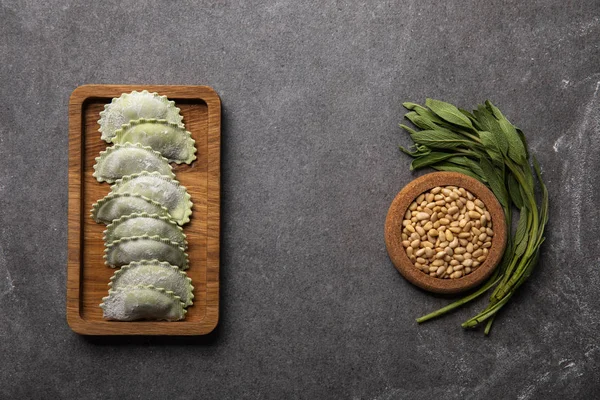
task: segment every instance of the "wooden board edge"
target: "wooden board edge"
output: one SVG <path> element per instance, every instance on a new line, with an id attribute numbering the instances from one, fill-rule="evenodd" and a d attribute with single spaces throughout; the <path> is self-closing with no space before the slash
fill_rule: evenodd
<path id="1" fill-rule="evenodd" d="M 207 87 L 198 88 L 207 104 L 208 110 L 208 148 L 209 152 L 208 169 L 209 181 L 207 207 L 207 273 L 206 286 L 207 290 L 206 307 L 206 317 L 203 321 L 206 334 L 215 329 L 219 320 L 220 272 L 220 215 L 221 177 L 220 173 L 221 167 L 221 101 L 214 89 Z"/>
<path id="2" fill-rule="evenodd" d="M 82 203 L 81 190 L 82 168 L 82 122 L 81 117 L 84 102 L 87 97 L 86 88 L 78 87 L 72 92 L 69 102 L 69 116 L 68 195 L 68 251 L 67 274 L 67 322 L 73 331 L 81 333 L 82 324 L 86 324 L 80 314 L 81 257 L 81 221 Z"/>

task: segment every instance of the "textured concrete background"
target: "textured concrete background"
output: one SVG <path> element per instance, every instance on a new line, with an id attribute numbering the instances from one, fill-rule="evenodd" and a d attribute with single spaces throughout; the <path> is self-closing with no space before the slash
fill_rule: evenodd
<path id="1" fill-rule="evenodd" d="M 383 399 L 587 399 L 600 397 L 599 203 L 597 199 L 600 135 L 600 4 L 595 0 L 571 1 L 297 1 L 107 1 L 97 2 L 0 0 L 0 399 L 195 398 L 218 399 L 264 398 Z M 73 88 L 88 83 L 159 84 L 205 84 L 214 87 L 223 100 L 221 322 L 214 334 L 202 339 L 160 338 L 85 338 L 72 333 L 65 321 L 67 221 L 67 103 Z M 540 160 L 550 191 L 551 219 L 538 270 L 496 321 L 491 337 L 459 328 L 460 323 L 485 306 L 484 300 L 444 318 L 418 327 L 413 319 L 448 302 L 415 289 L 396 272 L 386 254 L 383 238 L 384 218 L 392 198 L 413 176 L 396 145 L 409 143 L 399 128 L 403 101 L 423 102 L 426 97 L 442 98 L 468 109 L 489 98 L 528 135 L 530 146 Z"/>

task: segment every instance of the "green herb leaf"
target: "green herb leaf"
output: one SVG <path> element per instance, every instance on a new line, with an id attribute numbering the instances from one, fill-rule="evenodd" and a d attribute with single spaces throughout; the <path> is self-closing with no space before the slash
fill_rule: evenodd
<path id="1" fill-rule="evenodd" d="M 504 184 L 500 179 L 489 160 L 482 158 L 480 161 L 480 165 L 488 184 L 495 195 L 501 204 L 505 208 L 509 208 L 508 198 Z"/>
<path id="2" fill-rule="evenodd" d="M 508 143 L 508 156 L 514 161 L 519 164 L 523 164 L 527 158 L 527 154 L 524 145 L 515 128 L 504 116 L 497 107 L 496 107 L 490 102 L 486 100 L 486 105 L 492 112 L 498 121 L 500 127 L 504 133 Z"/>
<path id="3" fill-rule="evenodd" d="M 474 172 L 467 168 L 456 165 L 451 163 L 442 162 L 431 166 L 435 169 L 441 171 L 455 172 L 464 174 L 478 180 L 482 179 L 474 173 Z"/>
<path id="4" fill-rule="evenodd" d="M 473 126 L 469 118 L 465 117 L 458 108 L 451 104 L 442 101 L 431 99 L 426 99 L 426 105 L 437 115 L 443 119 L 451 123 L 462 127 L 467 128 L 473 129 Z"/>
<path id="5" fill-rule="evenodd" d="M 509 172 L 507 179 L 508 187 L 508 191 L 513 203 L 517 208 L 521 209 L 523 206 L 523 199 L 521 193 L 521 189 L 513 174 Z"/>
<path id="6" fill-rule="evenodd" d="M 430 152 L 429 154 L 423 155 L 417 158 L 412 161 L 410 169 L 412 170 L 416 170 L 439 162 L 455 156 L 451 153 L 435 152 Z"/>
<path id="7" fill-rule="evenodd" d="M 425 145 L 432 148 L 443 149 L 455 149 L 461 146 L 470 146 L 471 142 L 460 135 L 448 131 L 428 130 L 422 130 L 422 131 L 411 133 L 411 136 L 414 142 Z"/>
<path id="8" fill-rule="evenodd" d="M 474 128 L 478 130 L 482 130 L 480 125 L 475 116 L 471 113 L 466 110 L 459 108 L 459 111 L 470 120 Z"/>
<path id="9" fill-rule="evenodd" d="M 417 133 L 415 132 L 418 132 L 413 129 L 403 124 L 398 125 L 403 129 L 407 131 L 410 135 Z"/>
<path id="10" fill-rule="evenodd" d="M 461 165 L 471 170 L 475 175 L 479 177 L 478 179 L 484 183 L 488 183 L 484 173 L 479 164 L 479 163 L 466 156 L 456 156 L 451 158 L 446 161 L 456 164 Z"/>
<path id="11" fill-rule="evenodd" d="M 414 125 L 422 129 L 427 130 L 444 130 L 432 121 L 426 117 L 420 115 L 413 111 L 406 114 L 405 117 L 411 121 Z"/>
<path id="12" fill-rule="evenodd" d="M 528 146 L 524 133 L 520 129 L 515 127 L 518 134 L 523 144 L 526 154 L 526 158 L 529 159 L 529 155 Z"/>
<path id="13" fill-rule="evenodd" d="M 486 151 L 495 165 L 504 165 L 504 158 L 498 142 L 495 135 L 494 135 L 488 131 L 480 131 L 479 134 L 482 143 Z"/>
<path id="14" fill-rule="evenodd" d="M 519 257 L 524 254 L 528 241 L 527 231 L 528 213 L 527 208 L 523 207 L 520 211 L 520 215 L 516 230 L 514 239 L 515 247 L 515 256 Z"/>

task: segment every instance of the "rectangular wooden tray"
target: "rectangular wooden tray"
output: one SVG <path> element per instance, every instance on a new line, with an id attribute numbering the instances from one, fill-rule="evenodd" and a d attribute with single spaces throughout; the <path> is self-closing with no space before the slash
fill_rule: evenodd
<path id="1" fill-rule="evenodd" d="M 202 335 L 211 332 L 218 323 L 219 311 L 219 239 L 220 217 L 220 138 L 221 106 L 219 97 L 211 87 L 202 86 L 84 85 L 74 90 L 69 101 L 69 179 L 68 234 L 67 323 L 76 333 L 90 335 Z M 92 205 L 109 193 L 110 184 L 100 183 L 92 176 L 95 159 L 108 145 L 100 137 L 98 121 L 105 104 L 124 93 L 145 90 L 167 96 L 180 108 L 184 124 L 196 142 L 198 159 L 191 164 L 172 165 L 177 179 L 187 188 L 193 203 L 191 222 L 183 226 L 189 245 L 188 251 L 190 267 L 187 272 L 194 286 L 194 303 L 188 310 L 185 320 L 176 322 L 151 322 L 147 321 L 123 322 L 104 320 L 99 305 L 107 294 L 109 280 L 115 270 L 105 265 L 103 257 L 104 252 L 103 233 L 105 225 L 95 223 L 90 216 Z"/>

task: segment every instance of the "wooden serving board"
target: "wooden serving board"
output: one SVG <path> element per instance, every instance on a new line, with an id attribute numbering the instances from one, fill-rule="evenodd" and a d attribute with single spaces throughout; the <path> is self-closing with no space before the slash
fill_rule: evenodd
<path id="1" fill-rule="evenodd" d="M 211 332 L 217 324 L 219 313 L 219 239 L 220 217 L 220 137 L 221 107 L 219 97 L 212 88 L 203 86 L 84 85 L 74 90 L 69 101 L 69 183 L 68 228 L 67 322 L 76 333 L 91 335 L 202 335 Z M 188 308 L 185 320 L 176 322 L 151 322 L 147 321 L 123 322 L 104 320 L 99 305 L 108 292 L 108 283 L 115 270 L 104 265 L 104 252 L 103 233 L 105 225 L 95 223 L 90 216 L 92 205 L 110 192 L 110 184 L 100 183 L 92 176 L 95 159 L 108 145 L 100 137 L 98 121 L 105 104 L 124 93 L 145 90 L 167 96 L 180 108 L 184 123 L 196 143 L 198 158 L 191 164 L 171 164 L 177 179 L 187 188 L 193 203 L 191 222 L 183 226 L 189 245 L 188 251 L 190 267 L 187 271 L 194 287 L 194 305 Z"/>

